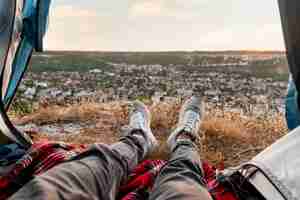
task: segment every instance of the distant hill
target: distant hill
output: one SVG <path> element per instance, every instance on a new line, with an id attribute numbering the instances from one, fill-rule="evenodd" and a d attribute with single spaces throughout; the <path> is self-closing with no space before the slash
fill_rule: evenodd
<path id="1" fill-rule="evenodd" d="M 88 53 L 83 53 L 79 54 L 75 53 L 67 53 L 63 52 L 57 53 L 50 53 L 46 52 L 48 53 L 38 54 L 34 54 L 29 65 L 29 71 L 35 72 L 56 71 L 73 71 L 84 72 L 93 69 L 98 68 L 102 68 L 109 69 L 110 65 L 105 61 L 101 58 L 97 56 L 91 55 Z"/>
<path id="2" fill-rule="evenodd" d="M 229 62 L 233 60 L 236 61 L 245 59 L 256 60 L 272 60 L 274 57 L 282 59 L 281 63 L 285 63 L 285 52 L 279 51 L 202 51 L 190 51 L 192 52 L 185 51 L 163 52 L 95 52 L 73 51 L 50 51 L 39 54 L 34 54 L 31 61 L 29 70 L 34 72 L 49 71 L 86 71 L 97 68 L 104 68 L 109 71 L 110 63 L 122 63 L 140 65 L 149 65 L 153 64 L 168 65 L 199 65 L 205 63 L 211 64 Z"/>

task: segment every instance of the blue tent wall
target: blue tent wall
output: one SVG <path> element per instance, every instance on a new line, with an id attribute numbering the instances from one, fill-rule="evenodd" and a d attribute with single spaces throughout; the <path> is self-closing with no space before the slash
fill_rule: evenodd
<path id="1" fill-rule="evenodd" d="M 8 48 L 9 48 L 9 44 L 11 39 L 11 28 L 13 27 L 14 21 L 15 3 L 17 2 L 10 0 L 1 0 L 0 5 L 0 13 L 1 11 L 0 20 L 0 71 L 2 71 L 3 66 L 6 61 Z"/>
<path id="2" fill-rule="evenodd" d="M 1 62 L 0 87 L 0 144 L 4 144 L 12 142 L 17 143 L 27 148 L 33 143 L 27 135 L 17 130 L 10 121 L 6 113 L 7 110 L 13 98 L 26 70 L 34 48 L 37 51 L 42 51 L 43 45 L 43 38 L 45 34 L 47 26 L 47 21 L 51 0 L 9 0 L 10 5 L 7 2 L 0 5 L 7 6 L 6 10 L 10 10 L 10 18 L 6 17 L 2 19 L 11 19 L 9 26 L 6 30 L 8 35 L 1 35 L 7 42 L 10 41 L 6 49 L 6 54 L 4 62 Z M 0 10 L 4 12 L 5 8 Z"/>
<path id="3" fill-rule="evenodd" d="M 300 115 L 299 108 L 297 100 L 298 100 L 298 93 L 294 82 L 292 78 L 292 76 L 290 76 L 288 87 L 288 92 L 285 103 L 286 103 L 286 112 L 285 114 L 288 128 L 290 129 L 288 130 L 292 130 L 296 128 L 300 125 Z"/>
<path id="4" fill-rule="evenodd" d="M 300 1 L 296 0 L 278 0 L 280 11 L 283 30 L 285 41 L 286 46 L 287 54 L 290 70 L 298 92 L 300 91 L 300 28 L 299 24 L 300 20 Z"/>
<path id="5" fill-rule="evenodd" d="M 47 21 L 51 0 L 26 0 L 24 5 L 23 12 L 23 26 L 22 41 L 21 41 L 17 51 L 13 62 L 11 75 L 7 89 L 4 94 L 2 94 L 5 109 L 8 108 L 15 94 L 19 84 L 25 72 L 32 53 L 34 48 L 38 51 L 42 51 L 43 45 L 42 40 L 45 34 L 47 25 Z M 3 71 L 2 74 L 2 79 L 7 78 L 3 76 Z"/>
<path id="6" fill-rule="evenodd" d="M 286 101 L 286 118 L 289 129 L 294 129 L 300 125 L 300 114 L 299 110 L 300 106 L 300 101 L 299 97 L 300 91 L 300 25 L 299 27 L 300 19 L 300 0 L 278 0 L 279 10 L 280 8 L 281 19 L 283 31 L 286 47 L 288 61 L 291 74 L 289 85 L 288 93 Z"/>

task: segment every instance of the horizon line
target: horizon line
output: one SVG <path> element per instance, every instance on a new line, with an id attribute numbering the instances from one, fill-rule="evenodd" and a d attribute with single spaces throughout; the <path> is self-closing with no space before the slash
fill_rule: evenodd
<path id="1" fill-rule="evenodd" d="M 96 53 L 174 53 L 178 52 L 195 53 L 199 52 L 200 53 L 239 53 L 237 52 L 242 53 L 286 53 L 286 50 L 270 49 L 263 49 L 265 50 L 257 49 L 250 49 L 230 50 L 204 50 L 206 49 L 200 50 L 159 50 L 155 51 L 151 50 L 147 51 L 142 51 L 144 50 L 139 51 L 127 50 L 129 51 L 119 50 L 56 50 L 50 49 L 52 50 L 45 50 L 41 53 L 46 52 L 77 52 Z M 37 53 L 39 52 L 34 52 Z"/>

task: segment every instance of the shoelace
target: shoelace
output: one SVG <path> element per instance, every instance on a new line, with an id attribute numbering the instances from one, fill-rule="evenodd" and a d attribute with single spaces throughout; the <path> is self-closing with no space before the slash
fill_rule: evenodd
<path id="1" fill-rule="evenodd" d="M 196 127 L 197 123 L 197 122 L 199 119 L 199 114 L 191 110 L 190 110 L 188 111 L 187 112 L 185 117 L 186 121 L 184 123 L 184 127 L 188 129 L 190 131 L 191 131 Z"/>

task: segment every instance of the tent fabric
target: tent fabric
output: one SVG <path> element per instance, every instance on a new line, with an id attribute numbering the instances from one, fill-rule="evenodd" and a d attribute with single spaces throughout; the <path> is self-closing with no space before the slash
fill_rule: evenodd
<path id="1" fill-rule="evenodd" d="M 42 39 L 45 34 L 47 25 L 47 21 L 51 0 L 27 0 L 23 3 L 19 0 L 17 3 L 19 11 L 16 11 L 15 27 L 13 31 L 13 36 L 11 43 L 11 49 L 8 55 L 10 55 L 2 75 L 2 98 L 6 109 L 7 109 L 14 96 L 17 89 L 18 85 L 22 78 L 25 71 L 34 48 L 39 51 L 42 51 L 43 44 Z"/>
<path id="2" fill-rule="evenodd" d="M 297 102 L 299 97 L 293 80 L 292 77 L 290 77 L 288 86 L 288 90 L 286 100 L 285 102 L 286 106 L 286 114 L 285 112 L 287 125 L 290 131 L 296 128 L 300 125 L 300 114 L 299 107 Z"/>
<path id="3" fill-rule="evenodd" d="M 300 19 L 300 1 L 296 0 L 278 0 L 279 10 L 280 10 L 283 32 L 286 46 L 287 54 L 288 61 L 291 74 L 291 77 L 289 82 L 289 86 L 288 93 L 286 101 L 286 117 L 288 128 L 292 130 L 300 125 L 300 99 L 297 97 L 300 92 L 300 26 L 298 26 Z"/>
<path id="4" fill-rule="evenodd" d="M 17 143 L 25 147 L 29 147 L 32 143 L 30 139 L 25 134 L 18 131 L 12 124 L 6 114 L 6 112 L 17 90 L 19 84 L 22 79 L 28 65 L 31 56 L 34 49 L 37 51 L 42 51 L 43 44 L 43 40 L 47 27 L 47 22 L 51 0 L 1 0 L 0 3 L 0 80 L 0 132 L 1 130 L 0 139 L 0 144 L 5 144 L 11 142 Z"/>
<path id="5" fill-rule="evenodd" d="M 15 1 L 9 0 L 1 0 L 0 3 L 0 62 L 1 72 L 5 62 L 8 50 L 10 43 L 11 34 L 11 30 L 13 26 L 14 17 L 15 9 Z"/>
<path id="6" fill-rule="evenodd" d="M 264 171 L 267 175 L 271 182 L 275 184 L 282 194 L 289 200 L 296 200 L 300 199 L 300 162 L 300 127 L 298 127 L 265 150 L 253 159 L 250 163 L 256 166 Z"/>
<path id="7" fill-rule="evenodd" d="M 300 92 L 300 37 L 300 25 L 299 27 L 300 14 L 299 9 L 300 11 L 300 1 L 296 0 L 278 0 L 279 7 L 281 16 L 281 20 L 282 24 L 288 59 L 290 70 L 298 92 Z"/>
<path id="8" fill-rule="evenodd" d="M 271 181 L 284 196 L 284 199 L 300 199 L 300 152 L 300 127 L 298 127 L 300 123 L 300 115 L 299 111 L 300 105 L 300 100 L 298 95 L 300 91 L 300 26 L 298 26 L 300 19 L 300 1 L 296 0 L 278 0 L 278 3 L 280 12 L 283 31 L 286 47 L 289 66 L 291 74 L 286 102 L 286 118 L 289 129 L 293 131 L 279 140 L 253 159 L 250 163 L 262 170 L 268 176 L 267 179 Z M 259 191 L 264 191 L 266 196 L 270 191 L 263 188 L 259 188 Z M 255 187 L 263 187 L 263 185 L 257 186 Z"/>
<path id="9" fill-rule="evenodd" d="M 8 117 L 4 108 L 2 104 L 0 104 L 0 144 L 3 145 L 3 144 L 16 143 L 25 148 L 29 148 L 31 146 L 32 142 L 29 136 L 25 133 L 21 132 L 15 128 L 15 127 L 11 122 Z"/>
<path id="10" fill-rule="evenodd" d="M 13 63 L 15 59 L 15 55 L 22 40 L 22 34 L 23 24 L 22 15 L 23 5 L 23 1 L 16 1 L 14 10 L 13 15 L 13 23 L 11 27 L 10 28 L 10 39 L 7 52 L 5 61 L 2 67 L 1 76 L 1 93 L 2 99 L 3 101 L 6 94 L 6 91 L 9 84 L 10 78 L 13 72 Z"/>

